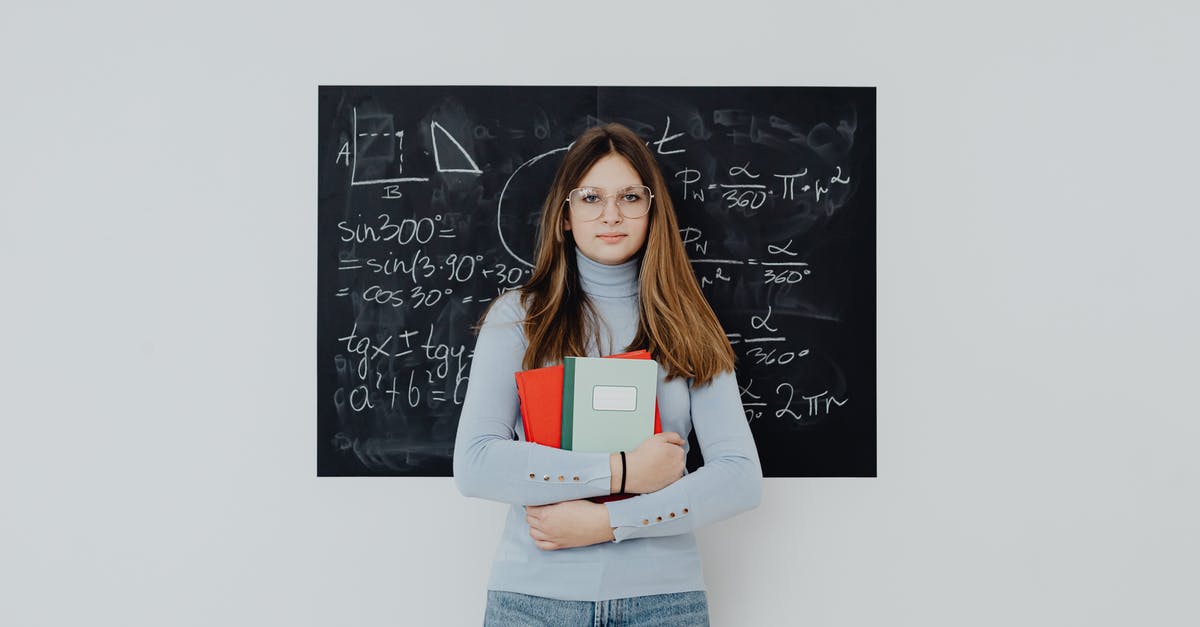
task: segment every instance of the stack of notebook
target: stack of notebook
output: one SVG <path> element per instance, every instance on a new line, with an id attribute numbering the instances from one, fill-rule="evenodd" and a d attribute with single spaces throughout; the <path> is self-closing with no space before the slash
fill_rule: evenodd
<path id="1" fill-rule="evenodd" d="M 653 434 L 662 431 L 656 396 L 658 366 L 645 349 L 601 358 L 567 357 L 564 364 L 519 372 L 515 374 L 526 441 L 567 450 L 594 452 L 631 451 Z M 633 494 L 615 494 L 591 499 L 596 503 L 627 498 Z"/>

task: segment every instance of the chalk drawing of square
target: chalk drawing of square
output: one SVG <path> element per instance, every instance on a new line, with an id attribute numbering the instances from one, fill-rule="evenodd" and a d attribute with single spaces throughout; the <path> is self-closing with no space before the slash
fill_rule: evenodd
<path id="1" fill-rule="evenodd" d="M 401 168 L 399 161 L 403 133 L 396 133 L 393 115 L 387 114 L 359 114 L 355 122 L 354 155 L 354 181 L 364 181 L 398 175 Z"/>

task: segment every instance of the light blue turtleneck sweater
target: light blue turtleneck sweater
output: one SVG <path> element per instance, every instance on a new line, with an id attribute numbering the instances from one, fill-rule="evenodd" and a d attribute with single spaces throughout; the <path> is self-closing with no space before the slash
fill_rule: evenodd
<path id="1" fill-rule="evenodd" d="M 455 483 L 462 494 L 512 504 L 493 564 L 488 588 L 559 599 L 594 601 L 645 595 L 706 590 L 693 530 L 758 506 L 761 496 L 762 472 L 756 448 L 743 411 L 735 374 L 723 373 L 706 386 L 694 387 L 690 378 L 665 382 L 665 371 L 660 365 L 657 397 L 663 430 L 677 432 L 686 440 L 694 428 L 706 465 L 656 492 L 606 503 L 615 540 L 583 547 L 546 551 L 534 545 L 525 518 L 524 505 L 541 505 L 610 494 L 611 472 L 608 454 L 566 451 L 524 441 L 514 374 L 519 371 L 527 343 L 519 323 L 525 315 L 516 291 L 502 294 L 489 311 L 476 343 L 454 450 L 453 467 Z M 611 267 L 590 259 L 575 249 L 582 288 L 601 316 L 601 347 L 591 347 L 588 357 L 622 352 L 635 336 L 638 311 L 638 258 Z"/>

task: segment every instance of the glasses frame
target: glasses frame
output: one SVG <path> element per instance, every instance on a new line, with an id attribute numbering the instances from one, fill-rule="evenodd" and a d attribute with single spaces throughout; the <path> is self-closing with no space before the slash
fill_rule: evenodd
<path id="1" fill-rule="evenodd" d="M 613 199 L 618 212 L 621 217 L 625 219 L 638 219 L 648 215 L 653 206 L 653 201 L 655 196 L 649 186 L 643 185 L 626 186 L 617 192 L 602 196 L 603 205 L 601 205 L 600 210 L 594 218 L 586 219 L 579 218 L 582 222 L 589 222 L 599 220 L 604 214 L 604 210 L 607 208 L 609 199 Z M 640 215 L 636 216 L 630 216 L 625 214 L 620 203 L 614 200 L 621 192 L 629 189 L 639 187 L 645 189 L 648 196 L 648 205 L 646 211 Z M 564 202 L 568 205 L 568 210 L 572 210 L 571 199 L 571 195 L 580 190 L 589 188 L 594 189 L 603 189 L 593 186 L 580 186 L 569 191 Z"/>

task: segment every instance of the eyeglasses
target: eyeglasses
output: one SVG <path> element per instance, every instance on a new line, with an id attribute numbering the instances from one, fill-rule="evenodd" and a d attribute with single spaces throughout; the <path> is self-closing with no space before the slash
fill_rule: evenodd
<path id="1" fill-rule="evenodd" d="M 583 221 L 592 221 L 600 218 L 609 198 L 615 197 L 617 210 L 621 216 L 628 219 L 635 219 L 646 215 L 650 208 L 653 196 L 649 188 L 643 185 L 627 186 L 614 194 L 606 194 L 604 188 L 594 187 L 582 187 L 572 190 L 564 202 L 568 202 L 571 210 L 576 217 Z"/>

